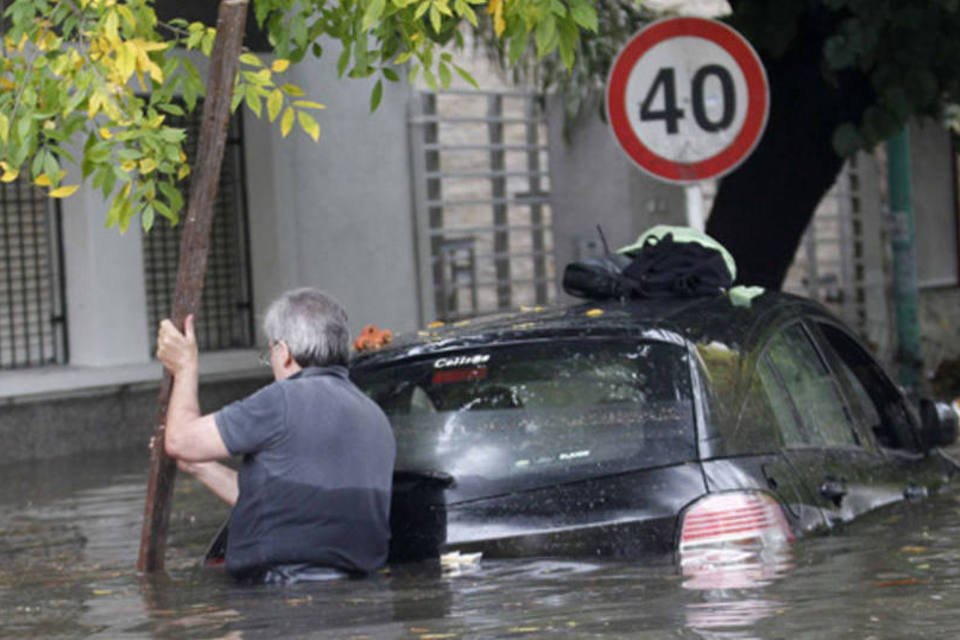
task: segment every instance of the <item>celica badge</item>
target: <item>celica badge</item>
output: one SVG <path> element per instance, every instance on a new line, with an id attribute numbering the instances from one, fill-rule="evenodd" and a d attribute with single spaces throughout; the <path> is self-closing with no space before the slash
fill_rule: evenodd
<path id="1" fill-rule="evenodd" d="M 434 363 L 434 368 L 439 369 L 455 367 L 474 366 L 485 364 L 490 360 L 490 354 L 478 354 L 470 356 L 456 356 L 437 359 Z"/>

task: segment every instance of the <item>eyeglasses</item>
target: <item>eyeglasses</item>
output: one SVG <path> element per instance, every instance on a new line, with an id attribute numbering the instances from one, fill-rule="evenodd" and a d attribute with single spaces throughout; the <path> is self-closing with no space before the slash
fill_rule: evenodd
<path id="1" fill-rule="evenodd" d="M 258 362 L 262 365 L 269 367 L 272 367 L 272 352 L 275 347 L 280 344 L 281 340 L 270 340 L 268 346 L 260 350 L 258 354 Z"/>

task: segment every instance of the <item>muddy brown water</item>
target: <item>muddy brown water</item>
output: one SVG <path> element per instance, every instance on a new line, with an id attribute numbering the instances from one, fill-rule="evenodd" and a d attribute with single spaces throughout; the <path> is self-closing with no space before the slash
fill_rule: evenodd
<path id="1" fill-rule="evenodd" d="M 683 576 L 674 565 L 591 559 L 482 560 L 478 566 L 444 571 L 428 567 L 396 570 L 370 578 L 278 587 L 238 587 L 220 573 L 197 569 L 197 560 L 227 510 L 193 481 L 179 481 L 172 518 L 167 573 L 147 579 L 135 573 L 147 465 L 145 452 L 127 452 L 0 467 L 0 638 L 52 637 L 65 638 L 415 638 L 433 640 L 461 638 L 592 637 L 738 639 L 759 638 L 960 638 L 960 482 L 928 500 L 885 508 L 832 534 L 810 537 L 793 544 L 788 557 L 703 576 Z"/>

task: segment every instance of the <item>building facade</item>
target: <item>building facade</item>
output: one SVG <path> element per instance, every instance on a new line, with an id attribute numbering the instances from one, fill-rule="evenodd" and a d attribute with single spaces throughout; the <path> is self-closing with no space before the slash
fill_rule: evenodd
<path id="1" fill-rule="evenodd" d="M 311 285 L 332 293 L 347 307 L 353 332 L 370 322 L 399 332 L 413 330 L 435 319 L 458 321 L 477 315 L 564 300 L 559 284 L 564 264 L 602 250 L 596 228 L 599 223 L 613 248 L 628 243 L 653 224 L 685 224 L 688 192 L 644 177 L 626 158 L 603 122 L 593 117 L 563 136 L 562 109 L 502 83 L 492 74 L 478 73 L 488 90 L 429 91 L 389 83 L 379 110 L 369 114 L 370 81 L 338 79 L 331 64 L 309 61 L 290 69 L 291 80 L 324 104 L 320 145 L 295 132 L 283 139 L 275 126 L 244 113 L 234 117 L 225 159 L 203 306 L 197 321 L 207 410 L 266 382 L 268 371 L 257 365 L 258 327 L 264 307 L 285 289 Z M 179 232 L 162 221 L 148 234 L 104 228 L 106 202 L 89 186 L 57 203 L 26 183 L 0 185 L 0 437 L 13 444 L 0 454 L 1 461 L 142 444 L 152 428 L 153 399 L 162 371 L 152 356 L 157 322 L 168 313 L 177 260 Z M 885 356 L 893 356 L 889 230 L 885 208 L 883 159 L 864 153 L 848 164 L 820 209 L 798 253 L 786 287 L 827 303 Z M 925 355 L 929 369 L 960 354 L 958 263 L 956 147 L 950 133 L 932 122 L 911 128 L 914 196 Z M 709 211 L 711 185 L 704 185 L 705 211 Z M 195 132 L 197 122 L 183 121 L 183 127 Z"/>

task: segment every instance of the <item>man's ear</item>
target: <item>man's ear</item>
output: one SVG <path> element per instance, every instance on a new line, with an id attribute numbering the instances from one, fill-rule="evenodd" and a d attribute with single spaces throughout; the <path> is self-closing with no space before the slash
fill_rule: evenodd
<path id="1" fill-rule="evenodd" d="M 292 353 L 287 343 L 281 340 L 279 343 L 282 349 L 282 361 L 285 368 L 289 367 L 295 363 Z"/>

